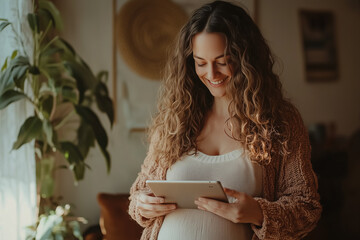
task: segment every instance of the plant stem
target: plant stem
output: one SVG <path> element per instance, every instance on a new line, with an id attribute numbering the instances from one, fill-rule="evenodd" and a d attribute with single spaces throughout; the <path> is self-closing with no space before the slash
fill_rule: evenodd
<path id="1" fill-rule="evenodd" d="M 52 120 L 56 110 L 56 102 L 57 104 L 56 98 L 57 96 L 55 88 L 54 89 L 53 85 L 50 85 L 51 87 L 53 98 L 52 109 L 49 117 L 49 121 L 51 121 Z M 48 82 L 51 78 L 46 71 L 42 71 L 42 72 L 44 75 L 48 80 Z"/>
<path id="2" fill-rule="evenodd" d="M 52 63 L 50 64 L 46 64 L 43 66 L 50 67 L 63 67 L 63 64 L 61 63 Z"/>
<path id="3" fill-rule="evenodd" d="M 44 142 L 42 152 L 43 157 L 47 151 L 47 141 L 42 141 Z M 43 134 L 43 139 L 47 139 L 45 134 Z"/>
<path id="4" fill-rule="evenodd" d="M 70 112 L 67 116 L 63 118 L 59 124 L 54 127 L 55 132 L 56 131 L 62 127 L 64 125 L 65 125 L 68 120 L 75 114 L 75 110 L 74 110 Z"/>
<path id="5" fill-rule="evenodd" d="M 52 43 L 59 39 L 59 36 L 57 36 L 55 37 L 47 43 L 47 45 L 41 50 L 44 51 L 52 44 L 54 44 Z"/>
<path id="6" fill-rule="evenodd" d="M 52 22 L 51 20 L 48 24 L 46 29 L 43 33 L 39 41 L 40 45 L 41 43 L 46 36 L 48 32 L 49 31 L 52 24 Z"/>

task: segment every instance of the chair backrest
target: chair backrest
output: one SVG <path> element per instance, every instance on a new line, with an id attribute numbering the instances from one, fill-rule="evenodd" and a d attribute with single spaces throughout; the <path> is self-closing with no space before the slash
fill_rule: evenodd
<path id="1" fill-rule="evenodd" d="M 130 217 L 128 213 L 129 201 L 129 194 L 122 194 L 102 193 L 97 194 L 97 200 L 99 204 L 101 212 L 100 220 L 100 224 L 101 230 L 106 240 L 120 240 L 124 239 L 129 240 L 136 240 L 140 239 L 143 228 L 139 225 Z"/>

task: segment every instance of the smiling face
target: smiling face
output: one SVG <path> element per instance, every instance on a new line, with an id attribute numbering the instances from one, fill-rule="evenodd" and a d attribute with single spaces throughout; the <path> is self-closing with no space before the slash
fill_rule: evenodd
<path id="1" fill-rule="evenodd" d="M 216 98 L 224 97 L 226 94 L 226 84 L 230 81 L 231 77 L 231 67 L 228 62 L 230 61 L 230 56 L 225 56 L 224 54 L 226 46 L 226 39 L 224 34 L 218 33 L 212 33 L 202 32 L 195 35 L 192 40 L 193 46 L 193 55 L 195 63 L 195 67 L 196 73 L 200 79 L 210 91 L 212 95 Z"/>

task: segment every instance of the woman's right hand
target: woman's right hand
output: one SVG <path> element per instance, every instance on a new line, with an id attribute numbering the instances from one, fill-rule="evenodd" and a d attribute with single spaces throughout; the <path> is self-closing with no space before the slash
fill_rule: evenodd
<path id="1" fill-rule="evenodd" d="M 137 207 L 139 210 L 140 215 L 148 219 L 165 215 L 172 212 L 177 208 L 175 204 L 164 203 L 164 198 L 154 196 L 154 194 L 150 192 L 140 192 L 137 198 Z"/>

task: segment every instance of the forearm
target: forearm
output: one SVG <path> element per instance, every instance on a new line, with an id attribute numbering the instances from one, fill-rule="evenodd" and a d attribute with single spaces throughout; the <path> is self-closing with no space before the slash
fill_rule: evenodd
<path id="1" fill-rule="evenodd" d="M 287 197 L 280 200 L 273 202 L 260 198 L 256 198 L 262 210 L 263 216 L 263 220 L 262 225 L 257 226 L 253 223 L 252 228 L 259 239 L 301 239 L 310 231 L 315 228 L 316 224 L 320 217 L 322 208 L 318 200 L 314 199 L 299 199 L 295 200 L 290 197 Z"/>
<path id="2" fill-rule="evenodd" d="M 141 226 L 145 228 L 146 227 L 150 226 L 153 222 L 155 218 L 153 219 L 149 219 L 142 216 L 141 215 L 137 206 L 136 193 L 134 193 L 130 198 L 129 211 L 128 211 L 130 216 Z"/>
<path id="3" fill-rule="evenodd" d="M 263 223 L 264 218 L 263 211 L 259 203 L 255 200 L 254 199 L 255 203 L 253 204 L 255 204 L 253 216 L 253 218 L 250 223 L 251 223 L 257 226 L 257 227 L 261 227 Z"/>

